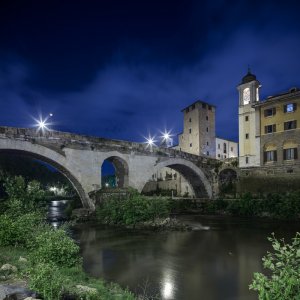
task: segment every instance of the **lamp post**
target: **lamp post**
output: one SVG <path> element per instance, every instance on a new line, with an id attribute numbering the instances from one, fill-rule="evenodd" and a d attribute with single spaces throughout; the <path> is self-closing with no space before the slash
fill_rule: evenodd
<path id="1" fill-rule="evenodd" d="M 40 119 L 34 119 L 36 122 L 35 127 L 37 127 L 37 131 L 42 131 L 44 133 L 45 131 L 49 131 L 51 130 L 48 126 L 52 124 L 47 121 L 54 116 L 53 115 L 51 112 L 44 120 L 41 115 L 39 118 Z"/>

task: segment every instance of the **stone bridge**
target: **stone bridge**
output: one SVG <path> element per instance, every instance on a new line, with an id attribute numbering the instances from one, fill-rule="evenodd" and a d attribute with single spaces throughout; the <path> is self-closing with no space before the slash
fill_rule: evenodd
<path id="1" fill-rule="evenodd" d="M 185 153 L 174 149 L 154 147 L 150 149 L 144 143 L 138 143 L 100 138 L 56 131 L 37 132 L 36 129 L 28 128 L 0 127 L 0 153 L 6 152 L 26 155 L 48 163 L 57 169 L 66 176 L 76 190 L 80 197 L 84 207 L 90 208 L 94 209 L 94 204 L 88 194 L 101 188 L 101 166 L 105 160 L 111 161 L 115 168 L 119 187 L 132 187 L 141 192 L 146 183 L 152 178 L 152 175 L 164 167 L 169 167 L 177 171 L 188 180 L 197 198 L 212 198 L 216 195 L 218 190 L 217 177 L 214 170 L 219 163 L 217 160 Z"/>

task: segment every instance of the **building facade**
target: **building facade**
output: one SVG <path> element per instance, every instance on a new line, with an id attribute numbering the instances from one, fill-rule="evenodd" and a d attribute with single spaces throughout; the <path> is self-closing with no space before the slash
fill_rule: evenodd
<path id="1" fill-rule="evenodd" d="M 279 165 L 288 167 L 293 165 L 298 164 L 298 156 L 300 141 L 300 106 L 300 90 L 293 88 L 286 93 L 270 97 L 269 97 L 263 102 L 255 104 L 254 107 L 260 114 L 260 165 L 278 166 Z"/>
<path id="2" fill-rule="evenodd" d="M 229 158 L 233 158 L 238 156 L 238 143 L 228 140 L 217 137 L 216 140 L 216 158 L 220 160 L 223 160 Z"/>
<path id="3" fill-rule="evenodd" d="M 238 111 L 239 125 L 239 166 L 241 167 L 260 166 L 260 117 L 259 112 L 252 106 L 259 102 L 259 89 L 261 86 L 255 75 L 251 74 L 250 70 L 248 70 L 248 74 L 243 77 L 241 84 L 239 84 L 237 88 L 239 93 L 239 107 Z"/>
<path id="4" fill-rule="evenodd" d="M 225 139 L 216 137 L 215 119 L 216 111 L 216 107 L 208 103 L 202 101 L 198 101 L 183 109 L 184 119 L 183 133 L 178 136 L 179 143 L 178 148 L 179 150 L 197 155 L 203 155 L 222 160 L 238 156 L 238 143 Z"/>
<path id="5" fill-rule="evenodd" d="M 300 103 L 300 90 L 296 88 L 292 88 L 287 92 L 269 97 L 261 102 L 259 99 L 259 89 L 261 86 L 255 75 L 251 74 L 249 70 L 247 75 L 243 77 L 242 82 L 238 87 L 239 95 L 239 164 L 240 168 L 254 167 L 283 166 L 289 167 L 298 164 L 298 156 L 300 141 L 300 111 L 299 107 Z"/>
<path id="6" fill-rule="evenodd" d="M 215 157 L 215 106 L 201 101 L 196 101 L 196 102 L 185 108 L 182 111 L 184 115 L 184 120 L 183 133 L 179 135 L 178 139 L 179 145 L 179 149 L 184 152 L 191 153 L 197 155 L 206 155 L 210 157 Z"/>

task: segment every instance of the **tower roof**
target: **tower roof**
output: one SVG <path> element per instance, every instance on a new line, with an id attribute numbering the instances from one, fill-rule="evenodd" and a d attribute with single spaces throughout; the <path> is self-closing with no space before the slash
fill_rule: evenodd
<path id="1" fill-rule="evenodd" d="M 252 81 L 256 80 L 256 76 L 255 75 L 251 73 L 250 68 L 248 68 L 248 72 L 247 73 L 242 79 L 242 84 L 248 83 Z"/>

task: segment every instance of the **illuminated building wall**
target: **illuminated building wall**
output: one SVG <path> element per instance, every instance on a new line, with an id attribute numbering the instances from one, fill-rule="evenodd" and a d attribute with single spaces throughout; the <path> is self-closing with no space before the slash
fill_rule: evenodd
<path id="1" fill-rule="evenodd" d="M 257 111 L 252 107 L 255 103 L 259 102 L 259 93 L 260 83 L 256 79 L 256 75 L 251 74 L 250 69 L 247 74 L 243 78 L 241 84 L 237 88 L 239 92 L 239 113 L 238 111 L 239 119 L 239 167 L 251 167 L 260 165 L 260 139 L 259 135 L 260 131 L 260 117 Z"/>
<path id="2" fill-rule="evenodd" d="M 300 91 L 294 87 L 287 92 L 279 95 L 269 97 L 264 101 L 256 104 L 254 107 L 260 114 L 260 133 L 261 141 L 260 154 L 261 160 L 260 162 L 261 166 L 276 166 L 280 165 L 291 166 L 299 163 L 299 157 L 298 159 L 300 140 Z"/>
<path id="3" fill-rule="evenodd" d="M 238 143 L 228 140 L 216 137 L 216 158 L 222 160 L 229 158 L 233 158 L 238 156 Z"/>
<path id="4" fill-rule="evenodd" d="M 215 143 L 215 106 L 201 101 L 196 101 L 196 102 L 185 108 L 182 111 L 184 115 L 184 120 L 183 133 L 179 135 L 179 149 L 182 151 L 198 155 L 204 155 L 215 158 L 216 154 Z"/>

